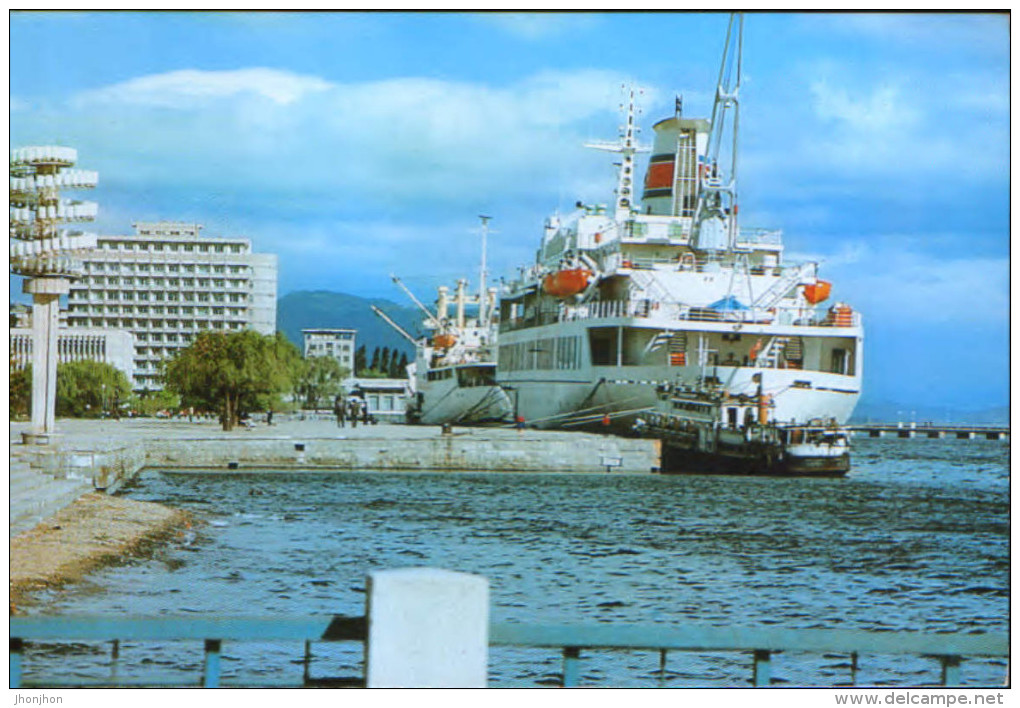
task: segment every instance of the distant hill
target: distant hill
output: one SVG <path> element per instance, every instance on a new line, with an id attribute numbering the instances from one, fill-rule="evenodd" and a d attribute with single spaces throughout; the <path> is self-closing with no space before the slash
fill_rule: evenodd
<path id="1" fill-rule="evenodd" d="M 345 328 L 357 330 L 357 347 L 365 345 L 370 357 L 374 347 L 387 347 L 407 354 L 409 359 L 414 358 L 414 347 L 389 325 L 371 311 L 371 304 L 379 307 L 410 334 L 417 337 L 423 334 L 421 310 L 413 306 L 403 306 L 384 299 L 367 299 L 347 294 L 325 291 L 296 291 L 288 294 L 278 300 L 277 311 L 277 328 L 299 347 L 303 348 L 302 328 Z"/>
<path id="2" fill-rule="evenodd" d="M 993 425 L 1008 425 L 1010 421 L 1010 406 L 980 409 L 968 409 L 957 407 L 916 405 L 884 401 L 872 401 L 862 400 L 855 409 L 851 422 L 860 423 L 929 422 L 937 424 L 959 423 Z"/>

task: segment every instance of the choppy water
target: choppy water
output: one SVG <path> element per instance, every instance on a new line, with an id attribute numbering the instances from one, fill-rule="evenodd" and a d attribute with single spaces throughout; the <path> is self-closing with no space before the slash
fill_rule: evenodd
<path id="1" fill-rule="evenodd" d="M 147 558 L 95 573 L 84 585 L 45 598 L 37 613 L 219 614 L 362 614 L 366 573 L 374 569 L 427 565 L 483 574 L 490 578 L 492 619 L 528 622 L 690 622 L 720 625 L 980 633 L 1008 631 L 1009 569 L 1009 446 L 999 441 L 854 440 L 854 469 L 846 479 L 761 479 L 748 477 L 497 474 L 294 473 L 145 473 L 124 495 L 186 508 L 203 521 L 194 537 Z M 225 646 L 224 681 L 300 678 L 302 646 Z M 750 679 L 750 657 L 731 653 L 700 655 L 671 653 L 665 683 L 679 686 L 746 685 Z M 198 678 L 202 658 L 200 648 L 174 649 L 138 644 L 121 647 L 120 677 Z M 585 652 L 582 683 L 606 686 L 657 685 L 657 653 Z M 495 649 L 492 655 L 491 685 L 544 685 L 558 681 L 561 660 L 553 650 Z M 781 685 L 829 685 L 849 680 L 847 656 L 783 654 L 773 659 L 773 678 Z M 109 646 L 93 645 L 65 650 L 38 648 L 26 657 L 26 671 L 68 676 L 106 676 Z M 913 686 L 938 682 L 938 662 L 920 657 L 861 656 L 858 683 Z M 316 645 L 312 675 L 361 675 L 360 647 Z M 1005 661 L 971 660 L 962 665 L 965 684 L 1002 685 Z"/>

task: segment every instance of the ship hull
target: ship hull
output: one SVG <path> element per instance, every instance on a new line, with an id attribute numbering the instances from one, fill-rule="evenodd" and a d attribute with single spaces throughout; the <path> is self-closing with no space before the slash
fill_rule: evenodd
<path id="1" fill-rule="evenodd" d="M 766 390 L 776 392 L 771 418 L 780 421 L 803 423 L 815 419 L 833 420 L 844 425 L 853 412 L 860 394 L 861 380 L 859 375 L 846 375 L 829 372 L 747 366 L 725 366 L 671 365 L 663 352 L 660 364 L 593 366 L 589 349 L 590 329 L 618 328 L 662 332 L 669 327 L 645 321 L 621 318 L 609 321 L 572 321 L 502 333 L 500 341 L 501 358 L 496 374 L 497 382 L 511 393 L 516 413 L 531 428 L 599 429 L 622 433 L 629 432 L 640 417 L 656 405 L 656 387 L 663 384 L 695 385 L 706 374 L 729 383 L 730 390 L 752 392 L 757 389 L 756 377 L 760 377 Z M 580 359 L 577 366 L 549 369 L 516 367 L 502 359 L 508 347 L 516 346 L 525 352 L 540 349 L 554 339 L 576 341 Z M 859 329 L 849 329 L 844 334 L 859 338 Z M 700 330 L 686 329 L 685 335 L 696 336 Z M 763 336 L 777 333 L 759 327 Z"/>
<path id="2" fill-rule="evenodd" d="M 835 455 L 785 455 L 780 460 L 763 454 L 743 453 L 707 452 L 667 442 L 663 444 L 661 470 L 665 474 L 712 474 L 805 477 L 841 477 L 846 475 L 851 467 L 850 453 L 845 451 Z"/>
<path id="3" fill-rule="evenodd" d="M 506 392 L 497 386 L 480 386 L 463 388 L 454 384 L 448 387 L 432 386 L 423 393 L 421 411 L 417 416 L 417 422 L 428 425 L 456 424 L 463 425 L 472 425 L 509 422 L 512 412 L 512 407 Z"/>

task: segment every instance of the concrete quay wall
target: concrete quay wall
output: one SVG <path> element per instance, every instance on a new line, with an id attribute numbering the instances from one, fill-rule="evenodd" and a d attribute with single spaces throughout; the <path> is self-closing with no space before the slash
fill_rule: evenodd
<path id="1" fill-rule="evenodd" d="M 235 438 L 212 439 L 150 440 L 145 441 L 145 465 L 149 467 L 249 469 L 286 469 L 313 468 L 347 470 L 374 470 L 550 472 L 589 472 L 650 473 L 659 468 L 659 452 L 655 441 L 623 439 L 577 434 L 558 436 L 527 434 L 517 438 L 511 435 L 492 437 L 481 435 L 441 435 L 429 438 Z"/>
<path id="2" fill-rule="evenodd" d="M 553 472 L 648 474 L 661 466 L 658 441 L 569 432 L 473 428 L 458 428 L 446 435 L 437 427 L 386 425 L 340 429 L 329 421 L 294 420 L 226 433 L 213 424 L 146 420 L 102 421 L 61 420 L 53 444 L 38 446 L 21 444 L 21 433 L 27 424 L 10 425 L 10 532 L 12 537 L 33 527 L 94 489 L 113 494 L 145 467 L 231 471 L 283 469 L 428 471 Z"/>

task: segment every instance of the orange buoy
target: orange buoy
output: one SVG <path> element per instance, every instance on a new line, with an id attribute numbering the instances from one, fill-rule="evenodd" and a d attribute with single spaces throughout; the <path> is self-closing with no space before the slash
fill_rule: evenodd
<path id="1" fill-rule="evenodd" d="M 829 297 L 831 290 L 831 283 L 823 280 L 817 280 L 815 284 L 804 285 L 804 294 L 805 298 L 810 304 L 815 305 L 821 303 Z"/>
<path id="2" fill-rule="evenodd" d="M 456 342 L 456 336 L 452 334 L 440 334 L 435 336 L 433 340 L 433 346 L 440 349 L 444 349 L 452 347 Z"/>
<path id="3" fill-rule="evenodd" d="M 549 295 L 560 298 L 572 296 L 583 291 L 588 285 L 593 274 L 587 268 L 574 268 L 557 271 L 546 276 L 543 281 L 543 290 Z"/>

